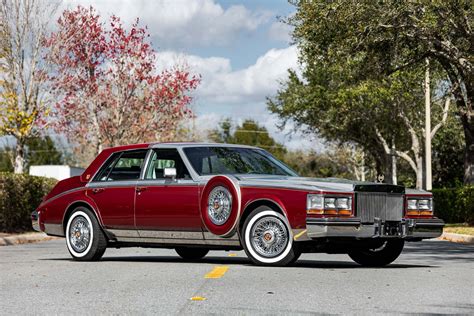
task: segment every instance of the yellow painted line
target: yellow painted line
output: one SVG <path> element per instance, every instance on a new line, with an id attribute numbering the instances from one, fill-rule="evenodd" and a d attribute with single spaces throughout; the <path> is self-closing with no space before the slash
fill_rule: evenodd
<path id="1" fill-rule="evenodd" d="M 234 253 L 230 253 L 229 255 L 228 253 L 228 257 L 235 257 L 238 255 Z"/>
<path id="2" fill-rule="evenodd" d="M 207 299 L 204 297 L 198 296 L 194 296 L 193 298 L 192 296 L 190 300 L 195 301 L 203 301 Z"/>
<path id="3" fill-rule="evenodd" d="M 205 275 L 205 278 L 208 279 L 217 279 L 222 277 L 228 269 L 230 267 L 226 266 L 219 266 L 217 267 L 216 267 L 210 272 Z"/>
<path id="4" fill-rule="evenodd" d="M 302 236 L 303 234 L 307 232 L 307 230 L 303 230 L 303 231 L 294 236 L 294 240 L 296 240 Z"/>

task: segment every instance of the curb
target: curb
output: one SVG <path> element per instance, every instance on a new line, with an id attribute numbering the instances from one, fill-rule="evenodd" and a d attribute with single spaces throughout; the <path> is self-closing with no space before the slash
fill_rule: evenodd
<path id="1" fill-rule="evenodd" d="M 56 239 L 59 237 L 55 237 L 49 236 L 44 233 L 27 233 L 25 234 L 11 235 L 3 237 L 0 237 L 0 246 L 8 246 L 21 244 L 32 243 L 51 240 Z"/>
<path id="2" fill-rule="evenodd" d="M 446 240 L 451 242 L 467 244 L 474 244 L 474 236 L 472 235 L 468 235 L 452 233 L 444 233 L 438 238 L 441 240 Z"/>

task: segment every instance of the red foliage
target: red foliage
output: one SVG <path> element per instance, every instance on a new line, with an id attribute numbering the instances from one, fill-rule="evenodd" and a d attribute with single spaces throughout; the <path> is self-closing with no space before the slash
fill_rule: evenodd
<path id="1" fill-rule="evenodd" d="M 104 146 L 114 146 L 119 144 L 151 141 L 166 137 L 169 132 L 174 132 L 181 121 L 192 115 L 189 105 L 192 100 L 189 92 L 195 89 L 200 81 L 200 76 L 193 75 L 177 67 L 157 73 L 155 65 L 155 52 L 151 46 L 146 28 L 140 28 L 138 18 L 128 31 L 117 16 L 111 16 L 107 25 L 101 22 L 99 14 L 91 7 L 85 8 L 80 6 L 73 10 L 65 10 L 58 21 L 58 30 L 45 40 L 45 46 L 49 48 L 47 57 L 56 67 L 52 80 L 55 94 L 58 98 L 55 110 L 57 119 L 55 125 L 58 131 L 64 132 L 71 138 L 83 145 L 93 145 L 97 151 Z"/>

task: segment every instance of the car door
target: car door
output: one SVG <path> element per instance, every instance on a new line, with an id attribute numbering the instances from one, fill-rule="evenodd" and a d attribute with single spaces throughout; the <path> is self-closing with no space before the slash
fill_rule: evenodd
<path id="1" fill-rule="evenodd" d="M 173 231 L 190 232 L 179 236 L 194 238 L 198 238 L 202 237 L 202 224 L 199 212 L 199 189 L 197 183 L 193 181 L 176 148 L 158 148 L 153 149 L 143 179 L 138 181 L 137 185 L 135 201 L 135 215 L 136 227 L 142 237 L 148 237 L 144 231 L 156 230 L 163 231 Z M 164 169 L 170 167 L 176 169 L 176 179 L 165 179 L 164 174 Z M 152 236 L 158 237 L 161 235 L 156 233 Z M 199 234 L 193 234 L 193 232 L 199 232 Z"/>
<path id="2" fill-rule="evenodd" d="M 130 230 L 136 232 L 134 220 L 134 204 L 136 184 L 140 176 L 141 170 L 144 164 L 147 150 L 132 150 L 130 151 L 118 152 L 112 155 L 89 184 L 87 191 L 87 195 L 92 198 L 97 206 L 105 227 L 114 230 Z"/>

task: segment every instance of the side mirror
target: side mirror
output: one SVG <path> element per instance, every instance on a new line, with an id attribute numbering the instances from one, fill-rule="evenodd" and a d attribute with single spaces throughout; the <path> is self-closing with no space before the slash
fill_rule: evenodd
<path id="1" fill-rule="evenodd" d="M 164 168 L 164 177 L 166 178 L 175 179 L 177 174 L 176 168 Z"/>

